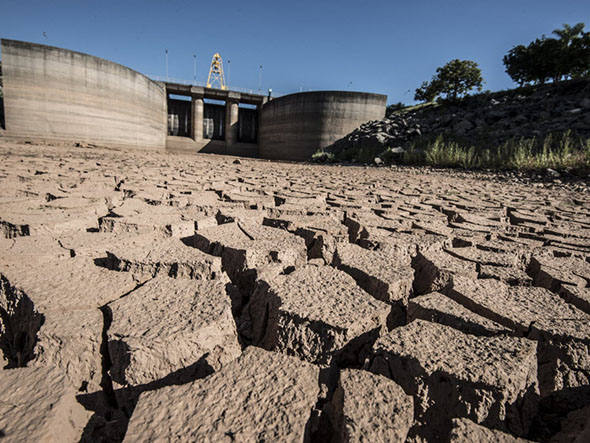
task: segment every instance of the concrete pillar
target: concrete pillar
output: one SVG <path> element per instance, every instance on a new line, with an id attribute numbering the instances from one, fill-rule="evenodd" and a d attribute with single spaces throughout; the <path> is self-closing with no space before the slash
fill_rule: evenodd
<path id="1" fill-rule="evenodd" d="M 203 127 L 204 105 L 203 96 L 192 96 L 192 108 L 191 112 L 192 116 L 192 138 L 196 141 L 201 141 L 203 138 Z"/>
<path id="2" fill-rule="evenodd" d="M 238 142 L 238 117 L 239 113 L 238 100 L 228 99 L 226 102 L 225 130 L 225 136 L 226 146 L 231 146 Z"/>
<path id="3" fill-rule="evenodd" d="M 258 104 L 257 105 L 257 124 L 256 139 L 256 143 L 259 144 L 260 142 L 260 129 L 262 126 L 262 110 L 264 103 L 260 103 Z"/>

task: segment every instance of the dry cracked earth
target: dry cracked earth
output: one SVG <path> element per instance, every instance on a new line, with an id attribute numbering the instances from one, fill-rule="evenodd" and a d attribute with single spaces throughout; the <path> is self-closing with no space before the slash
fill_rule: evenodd
<path id="1" fill-rule="evenodd" d="M 467 173 L 422 170 L 326 166 L 280 163 L 207 155 L 190 156 L 0 142 L 0 436 L 7 441 L 428 441 L 590 441 L 590 195 L 562 188 L 535 187 Z"/>

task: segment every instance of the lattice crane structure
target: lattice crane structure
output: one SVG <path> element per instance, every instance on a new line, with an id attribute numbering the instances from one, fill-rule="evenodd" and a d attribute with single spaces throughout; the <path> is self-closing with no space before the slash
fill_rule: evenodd
<path id="1" fill-rule="evenodd" d="M 219 53 L 215 53 L 212 59 L 209 73 L 207 83 L 207 87 L 213 87 L 217 84 L 219 89 L 225 90 L 228 88 L 225 84 L 223 69 L 223 64 L 222 59 Z"/>

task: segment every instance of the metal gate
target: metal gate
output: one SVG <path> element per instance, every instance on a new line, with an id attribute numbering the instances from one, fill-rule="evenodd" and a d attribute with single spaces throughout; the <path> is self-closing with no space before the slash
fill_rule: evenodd
<path id="1" fill-rule="evenodd" d="M 225 136 L 225 107 L 226 106 L 208 103 L 204 103 L 203 133 L 203 137 L 207 139 L 220 140 L 224 140 Z"/>
<path id="2" fill-rule="evenodd" d="M 255 109 L 243 108 L 239 108 L 238 119 L 238 138 L 240 142 L 249 143 L 256 143 L 257 139 L 258 121 L 258 111 Z"/>
<path id="3" fill-rule="evenodd" d="M 186 100 L 168 99 L 168 134 L 171 135 L 185 137 L 191 137 L 191 102 Z"/>

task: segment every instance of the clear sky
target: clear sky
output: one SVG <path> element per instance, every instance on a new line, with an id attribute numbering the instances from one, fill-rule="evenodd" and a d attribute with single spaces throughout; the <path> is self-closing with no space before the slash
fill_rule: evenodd
<path id="1" fill-rule="evenodd" d="M 389 103 L 399 102 L 412 103 L 415 88 L 433 75 L 436 68 L 455 58 L 475 60 L 479 65 L 486 81 L 484 89 L 496 90 L 512 87 L 513 83 L 503 70 L 502 57 L 514 45 L 528 42 L 567 23 L 585 22 L 590 31 L 590 0 L 448 0 L 444 1 L 406 0 L 373 1 L 271 0 L 216 1 L 88 0 L 65 1 L 55 0 L 1 0 L 0 5 L 0 37 L 41 43 L 84 52 L 120 63 L 148 75 L 165 77 L 165 48 L 169 53 L 169 78 L 193 80 L 193 54 L 197 55 L 197 81 L 205 81 L 212 55 L 221 52 L 227 76 L 229 60 L 230 86 L 259 89 L 260 64 L 262 89 L 286 93 L 302 90 L 347 89 L 387 94 Z"/>

